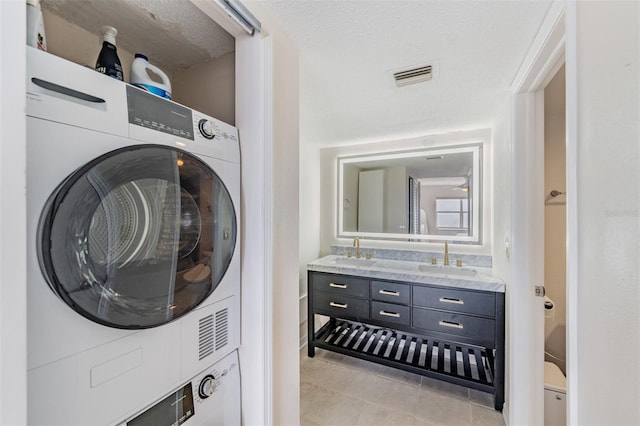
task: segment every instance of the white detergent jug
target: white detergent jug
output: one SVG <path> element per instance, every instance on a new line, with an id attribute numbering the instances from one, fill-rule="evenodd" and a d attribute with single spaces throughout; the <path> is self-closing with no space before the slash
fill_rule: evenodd
<path id="1" fill-rule="evenodd" d="M 169 77 L 159 68 L 149 63 L 148 58 L 144 55 L 137 52 L 131 66 L 131 72 L 130 83 L 135 86 L 143 89 L 153 94 L 167 99 L 171 99 L 171 86 Z M 150 78 L 148 70 L 159 76 L 162 80 L 162 84 Z"/>

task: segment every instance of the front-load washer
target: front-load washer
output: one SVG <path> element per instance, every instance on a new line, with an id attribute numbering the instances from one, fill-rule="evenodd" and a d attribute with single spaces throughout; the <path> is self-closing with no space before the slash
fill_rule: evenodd
<path id="1" fill-rule="evenodd" d="M 239 346 L 240 276 L 239 258 L 240 160 L 237 129 L 227 124 L 45 52 L 28 47 L 27 68 L 27 140 L 28 310 L 28 424 L 65 425 L 116 425 L 198 375 L 234 351 Z"/>

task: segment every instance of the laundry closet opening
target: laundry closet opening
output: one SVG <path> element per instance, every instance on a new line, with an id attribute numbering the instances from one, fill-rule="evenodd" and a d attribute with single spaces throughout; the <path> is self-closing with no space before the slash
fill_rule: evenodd
<path id="1" fill-rule="evenodd" d="M 110 25 L 117 29 L 116 46 L 122 66 L 125 82 L 130 82 L 130 69 L 136 53 L 141 53 L 148 57 L 149 62 L 157 66 L 169 76 L 172 90 L 172 100 L 235 126 L 235 38 L 189 0 L 178 0 L 167 2 L 112 1 L 84 2 L 65 0 L 41 0 L 41 4 L 46 32 L 48 52 L 81 65 L 94 68 L 102 43 L 101 26 Z"/>
<path id="2" fill-rule="evenodd" d="M 29 424 L 118 424 L 178 424 L 192 417 L 195 424 L 240 424 L 241 394 L 238 351 L 240 344 L 240 255 L 241 251 L 240 146 L 235 121 L 235 38 L 192 2 L 89 2 L 42 0 L 48 50 L 26 47 L 27 286 L 27 415 Z M 131 84 L 132 64 L 143 56 L 157 66 L 155 74 L 164 76 L 165 97 Z M 99 51 L 116 46 L 124 81 L 94 70 Z M 104 32 L 104 24 L 115 29 Z"/>

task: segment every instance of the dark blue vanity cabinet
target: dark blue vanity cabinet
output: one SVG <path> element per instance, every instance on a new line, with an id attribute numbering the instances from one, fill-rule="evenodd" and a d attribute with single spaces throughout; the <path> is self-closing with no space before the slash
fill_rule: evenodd
<path id="1" fill-rule="evenodd" d="M 308 271 L 308 356 L 313 357 L 317 347 L 492 393 L 496 410 L 502 410 L 504 398 L 505 343 L 505 310 L 504 293 L 421 283 L 400 282 L 348 275 Z M 315 314 L 326 316 L 330 320 L 316 331 Z"/>

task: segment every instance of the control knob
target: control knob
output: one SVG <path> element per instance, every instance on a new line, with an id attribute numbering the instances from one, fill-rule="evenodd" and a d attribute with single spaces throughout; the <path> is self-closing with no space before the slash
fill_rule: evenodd
<path id="1" fill-rule="evenodd" d="M 202 136 L 206 138 L 207 139 L 214 139 L 215 135 L 215 132 L 213 127 L 210 121 L 206 119 L 200 119 L 198 123 L 198 128 Z"/>
<path id="2" fill-rule="evenodd" d="M 212 375 L 206 375 L 200 383 L 198 392 L 200 397 L 203 399 L 205 399 L 209 397 L 215 392 L 217 385 L 215 377 Z"/>

